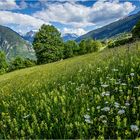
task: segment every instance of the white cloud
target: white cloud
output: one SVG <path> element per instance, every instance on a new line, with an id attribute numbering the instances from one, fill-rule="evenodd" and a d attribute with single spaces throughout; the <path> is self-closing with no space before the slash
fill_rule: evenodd
<path id="1" fill-rule="evenodd" d="M 92 22 L 93 23 L 103 22 L 112 20 L 121 18 L 126 16 L 135 9 L 135 6 L 131 4 L 133 3 L 128 2 L 120 3 L 119 3 L 115 1 L 114 2 L 110 3 L 112 2 L 96 2 L 91 9 L 92 9 L 90 13 L 89 12 L 89 17 L 88 21 Z"/>
<path id="2" fill-rule="evenodd" d="M 0 20 L 0 24 L 6 25 L 10 24 L 14 24 L 21 27 L 23 26 L 25 27 L 27 26 L 32 27 L 37 29 L 43 24 L 49 24 L 49 23 L 42 21 L 44 20 L 38 19 L 29 15 L 19 13 L 15 13 L 8 11 L 0 11 L 0 18 L 1 16 Z"/>
<path id="3" fill-rule="evenodd" d="M 84 27 L 93 25 L 104 22 L 111 22 L 117 19 L 119 19 L 125 16 L 126 16 L 135 9 L 135 6 L 130 2 L 119 3 L 118 0 L 116 0 L 112 2 L 107 2 L 103 0 L 102 0 L 95 2 L 93 6 L 91 7 L 87 7 L 83 5 L 81 5 L 75 2 L 56 3 L 49 4 L 46 9 L 42 9 L 44 10 L 37 12 L 32 16 L 37 17 L 47 22 L 53 21 L 71 25 L 75 27 Z"/>
<path id="4" fill-rule="evenodd" d="M 81 28 L 67 28 L 65 27 L 62 31 L 63 35 L 67 33 L 75 34 L 79 36 L 85 34 L 87 32 L 83 29 Z"/>
<path id="5" fill-rule="evenodd" d="M 0 1 L 0 10 L 8 10 L 19 9 L 19 7 L 16 3 L 15 0 L 4 0 Z"/>

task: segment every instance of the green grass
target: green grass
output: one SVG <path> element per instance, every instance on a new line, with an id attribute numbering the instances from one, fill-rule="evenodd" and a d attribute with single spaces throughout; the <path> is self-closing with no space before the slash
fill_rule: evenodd
<path id="1" fill-rule="evenodd" d="M 91 138 L 100 139 L 134 139 L 140 137 L 140 112 L 139 114 L 140 106 L 140 43 L 138 42 L 130 45 L 130 51 L 127 46 L 111 49 L 106 49 L 100 52 L 85 55 L 49 64 L 34 67 L 13 72 L 0 76 L 0 138 L 41 138 L 39 139 L 46 138 L 50 139 L 53 138 L 78 138 L 87 139 Z"/>

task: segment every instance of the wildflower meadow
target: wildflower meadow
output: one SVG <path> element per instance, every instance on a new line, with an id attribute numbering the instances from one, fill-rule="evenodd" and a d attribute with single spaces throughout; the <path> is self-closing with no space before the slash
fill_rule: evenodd
<path id="1" fill-rule="evenodd" d="M 13 72 L 0 76 L 0 139 L 6 138 L 7 139 L 43 139 L 45 138 L 50 139 L 54 138 L 65 139 L 129 139 L 140 139 L 140 42 L 136 42 L 128 46 L 127 45 L 112 49 L 106 49 L 100 52 L 84 55 L 50 64 L 29 68 Z"/>

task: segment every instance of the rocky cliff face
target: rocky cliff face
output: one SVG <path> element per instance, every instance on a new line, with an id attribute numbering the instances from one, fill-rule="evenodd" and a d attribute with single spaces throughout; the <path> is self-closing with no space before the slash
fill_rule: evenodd
<path id="1" fill-rule="evenodd" d="M 17 56 L 19 56 L 25 58 L 35 59 L 35 53 L 31 44 L 27 43 L 19 34 L 15 32 L 11 29 L 7 27 L 3 26 L 0 25 L 0 50 L 5 52 L 7 59 L 11 59 Z"/>

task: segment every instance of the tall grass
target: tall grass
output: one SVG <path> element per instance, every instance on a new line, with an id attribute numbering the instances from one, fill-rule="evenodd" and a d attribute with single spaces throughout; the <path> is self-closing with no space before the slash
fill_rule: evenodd
<path id="1" fill-rule="evenodd" d="M 10 73 L 5 75 L 0 76 L 0 138 L 21 138 L 25 139 L 32 138 L 38 138 L 42 139 L 45 138 L 49 139 L 54 138 L 66 139 L 71 138 L 78 138 L 87 139 L 91 138 L 96 139 L 134 139 L 140 137 L 140 62 L 140 51 L 139 42 L 131 45 L 129 51 L 127 46 L 113 49 L 107 49 L 99 53 L 95 53 L 74 58 L 50 64 L 35 67 Z"/>

